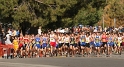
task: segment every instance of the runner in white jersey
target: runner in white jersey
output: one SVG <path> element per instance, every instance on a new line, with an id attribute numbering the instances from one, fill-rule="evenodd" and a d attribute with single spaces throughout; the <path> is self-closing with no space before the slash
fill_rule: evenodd
<path id="1" fill-rule="evenodd" d="M 86 35 L 86 43 L 85 41 L 86 45 L 86 52 L 87 56 L 89 56 L 90 50 L 90 38 L 88 32 Z"/>
<path id="2" fill-rule="evenodd" d="M 118 51 L 117 49 L 119 55 L 120 53 L 121 55 L 121 46 L 120 48 L 122 41 L 122 36 L 119 32 L 118 37 L 118 42 L 117 47 Z"/>
<path id="3" fill-rule="evenodd" d="M 70 45 L 69 47 L 70 38 L 68 34 L 66 34 L 66 36 L 64 40 L 65 46 L 65 48 L 66 58 L 69 54 L 69 49 Z"/>
<path id="4" fill-rule="evenodd" d="M 53 31 L 52 31 L 50 35 L 50 41 L 51 51 L 51 55 L 52 57 L 55 51 L 56 45 L 56 36 Z"/>

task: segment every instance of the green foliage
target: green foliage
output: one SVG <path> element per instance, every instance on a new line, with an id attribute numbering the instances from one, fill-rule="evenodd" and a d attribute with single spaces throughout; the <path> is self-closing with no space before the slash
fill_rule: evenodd
<path id="1" fill-rule="evenodd" d="M 74 26 L 80 24 L 88 25 L 86 24 L 93 25 L 97 23 L 97 22 L 101 20 L 101 15 L 102 17 L 104 7 L 109 3 L 106 3 L 111 1 L 103 0 L 70 0 L 0 0 L 0 21 L 4 23 L 12 23 L 13 27 L 17 29 L 18 28 L 19 28 L 21 23 L 26 23 L 28 22 L 32 24 L 30 25 L 34 27 L 41 26 L 44 28 L 48 28 L 53 29 L 60 27 L 65 27 Z M 115 7 L 111 7 L 111 11 L 107 13 L 112 13 L 111 15 L 115 13 L 115 17 L 121 18 L 121 16 L 124 16 L 124 11 L 123 4 L 121 5 L 119 5 L 118 1 L 117 3 L 113 0 L 111 0 L 112 2 L 116 4 L 117 5 L 112 5 Z M 116 11 L 112 11 L 115 9 L 116 7 Z M 121 9 L 121 11 L 118 10 Z"/>
<path id="2" fill-rule="evenodd" d="M 12 19 L 10 19 L 12 14 L 13 14 L 13 12 L 16 5 L 17 7 L 17 0 L 0 0 L 0 20 L 6 23 L 10 21 L 12 21 Z"/>
<path id="3" fill-rule="evenodd" d="M 115 18 L 122 19 L 120 18 L 124 17 L 124 1 L 119 0 L 117 1 L 118 0 L 113 0 L 113 2 L 111 2 L 111 8 L 109 9 L 112 9 L 108 12 L 110 13 L 110 17 Z M 121 4 L 121 2 L 122 2 L 122 3 Z"/>

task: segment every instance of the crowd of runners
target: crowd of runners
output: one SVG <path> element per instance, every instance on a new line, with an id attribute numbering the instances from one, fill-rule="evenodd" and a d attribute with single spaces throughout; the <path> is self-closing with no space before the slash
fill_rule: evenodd
<path id="1" fill-rule="evenodd" d="M 13 52 L 14 57 L 24 58 L 29 57 L 27 58 L 38 57 L 53 57 L 58 56 L 75 57 L 77 55 L 84 56 L 88 56 L 88 57 L 92 55 L 97 56 L 104 55 L 108 55 L 117 54 L 121 55 L 122 49 L 123 51 L 124 43 L 124 33 L 115 32 L 111 32 L 99 31 L 95 32 L 91 31 L 85 31 L 87 30 L 83 31 L 82 31 L 74 33 L 75 32 L 67 33 L 60 33 L 52 31 L 51 31 L 47 33 L 43 33 L 35 35 L 33 34 L 31 35 L 27 34 L 23 35 L 21 34 L 18 36 L 10 36 L 10 35 L 9 31 L 6 36 L 6 40 L 5 43 L 8 43 L 13 45 Z"/>

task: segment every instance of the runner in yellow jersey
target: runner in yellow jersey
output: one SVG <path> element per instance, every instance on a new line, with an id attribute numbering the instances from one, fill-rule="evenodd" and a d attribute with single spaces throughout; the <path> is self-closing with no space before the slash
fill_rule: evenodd
<path id="1" fill-rule="evenodd" d="M 14 56 L 17 56 L 17 51 L 19 46 L 18 43 L 18 38 L 16 37 L 14 37 L 13 43 L 15 54 L 14 52 Z"/>

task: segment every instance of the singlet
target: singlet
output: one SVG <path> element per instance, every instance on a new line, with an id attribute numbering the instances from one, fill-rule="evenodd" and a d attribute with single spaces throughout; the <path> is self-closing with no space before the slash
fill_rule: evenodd
<path id="1" fill-rule="evenodd" d="M 122 38 L 120 37 L 118 37 L 118 44 L 116 44 L 120 47 L 122 40 Z"/>
<path id="2" fill-rule="evenodd" d="M 107 39 L 106 41 L 107 37 L 106 35 L 102 35 L 102 40 L 103 42 L 107 42 Z"/>
<path id="3" fill-rule="evenodd" d="M 107 38 L 106 35 L 102 35 L 102 39 L 106 39 Z"/>
<path id="4" fill-rule="evenodd" d="M 72 37 L 70 39 L 70 44 L 74 44 L 75 43 L 75 39 L 76 38 Z"/>
<path id="5" fill-rule="evenodd" d="M 47 43 L 47 37 L 43 37 L 42 40 L 43 38 L 43 43 Z"/>
<path id="6" fill-rule="evenodd" d="M 55 42 L 54 34 L 51 34 L 50 37 L 50 42 Z"/>
<path id="7" fill-rule="evenodd" d="M 38 36 L 35 40 L 36 44 L 40 44 L 40 38 Z"/>
<path id="8" fill-rule="evenodd" d="M 90 38 L 88 37 L 86 37 L 86 43 L 89 43 L 90 42 Z"/>
<path id="9" fill-rule="evenodd" d="M 61 42 L 64 43 L 64 36 L 61 37 Z"/>
<path id="10" fill-rule="evenodd" d="M 112 37 L 109 37 L 108 40 L 109 43 L 112 42 Z"/>
<path id="11" fill-rule="evenodd" d="M 26 36 L 24 39 L 25 43 L 27 41 L 28 43 L 29 40 Z"/>
<path id="12" fill-rule="evenodd" d="M 66 37 L 64 40 L 65 43 L 69 43 L 69 37 Z"/>
<path id="13" fill-rule="evenodd" d="M 18 46 L 18 41 L 17 40 L 13 40 L 13 44 L 16 46 Z"/>
<path id="14" fill-rule="evenodd" d="M 117 44 L 118 39 L 116 38 L 118 37 L 114 37 L 114 44 Z"/>
<path id="15" fill-rule="evenodd" d="M 85 42 L 85 36 L 84 34 L 81 38 L 81 42 Z"/>
<path id="16" fill-rule="evenodd" d="M 95 38 L 95 42 L 98 43 L 100 42 L 100 36 L 96 36 Z"/>
<path id="17" fill-rule="evenodd" d="M 121 43 L 122 42 L 122 38 L 120 37 L 118 37 L 118 43 Z"/>

